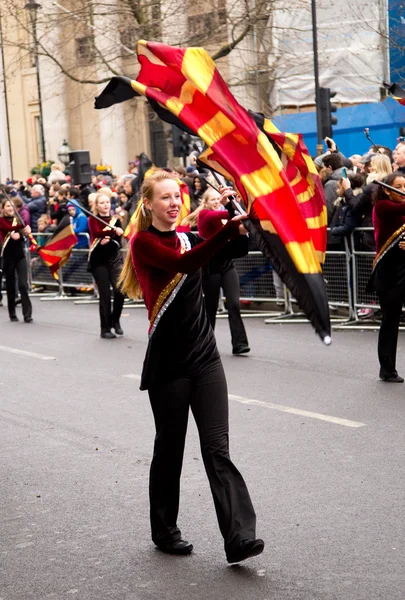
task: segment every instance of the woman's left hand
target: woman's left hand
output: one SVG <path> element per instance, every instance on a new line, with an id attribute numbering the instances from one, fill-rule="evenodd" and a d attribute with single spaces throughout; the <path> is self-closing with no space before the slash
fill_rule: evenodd
<path id="1" fill-rule="evenodd" d="M 119 227 L 115 227 L 115 232 L 118 236 L 122 236 L 124 232 L 123 233 L 123 229 Z"/>
<path id="2" fill-rule="evenodd" d="M 20 235 L 19 233 L 15 232 L 14 231 L 11 235 L 11 238 L 14 240 L 19 240 L 21 236 Z"/>
<path id="3" fill-rule="evenodd" d="M 402 250 L 405 250 L 405 239 L 403 242 L 402 240 L 399 244 L 399 248 Z"/>
<path id="4" fill-rule="evenodd" d="M 25 234 L 29 235 L 31 232 L 31 227 L 28 225 L 27 224 L 23 230 Z"/>
<path id="5" fill-rule="evenodd" d="M 236 196 L 236 192 L 232 189 L 233 188 L 220 186 L 219 188 L 219 192 L 221 193 L 220 201 L 223 206 L 224 204 L 224 206 L 230 202 L 230 198 L 233 196 L 237 197 Z"/>

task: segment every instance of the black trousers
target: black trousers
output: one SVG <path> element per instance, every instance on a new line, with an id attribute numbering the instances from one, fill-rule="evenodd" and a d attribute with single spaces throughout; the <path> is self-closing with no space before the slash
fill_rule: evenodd
<path id="1" fill-rule="evenodd" d="M 99 293 L 99 305 L 100 323 L 102 331 L 110 330 L 113 324 L 118 322 L 120 318 L 124 302 L 124 296 L 119 290 L 116 285 L 119 275 L 121 267 L 121 263 L 117 260 L 101 265 L 92 268 L 92 273 L 97 285 Z M 113 289 L 113 307 L 111 307 L 111 299 L 110 284 Z"/>
<path id="2" fill-rule="evenodd" d="M 396 367 L 396 357 L 398 334 L 400 319 L 405 299 L 405 286 L 401 286 L 378 292 L 378 296 L 381 308 L 382 316 L 382 320 L 379 333 L 378 344 L 378 356 L 380 364 L 380 376 L 387 376 L 397 374 Z"/>
<path id="3" fill-rule="evenodd" d="M 224 291 L 228 313 L 228 317 L 232 344 L 233 349 L 248 345 L 248 341 L 240 310 L 240 286 L 239 277 L 235 266 L 233 266 L 224 273 L 205 274 L 203 278 L 203 290 L 205 298 L 205 302 L 209 320 L 213 329 L 215 328 L 216 315 L 217 311 L 221 286 Z"/>
<path id="4" fill-rule="evenodd" d="M 189 410 L 191 408 L 198 429 L 203 460 L 213 497 L 219 525 L 224 540 L 225 550 L 229 552 L 243 540 L 255 538 L 256 517 L 246 485 L 241 475 L 230 459 L 228 433 L 228 396 L 226 380 L 221 362 L 217 360 L 198 377 L 184 377 L 148 390 L 155 421 L 156 433 L 153 458 L 150 471 L 150 511 L 152 538 L 155 543 L 179 540 L 181 536 L 177 523 L 180 491 L 180 481 Z"/>
<path id="5" fill-rule="evenodd" d="M 7 257 L 3 259 L 3 268 L 6 280 L 7 299 L 9 316 L 14 316 L 16 313 L 16 272 L 18 277 L 18 289 L 20 293 L 22 306 L 22 310 L 24 318 L 30 318 L 32 315 L 32 305 L 28 293 L 28 276 L 27 263 L 25 257 L 19 257 L 14 259 L 13 257 Z"/>

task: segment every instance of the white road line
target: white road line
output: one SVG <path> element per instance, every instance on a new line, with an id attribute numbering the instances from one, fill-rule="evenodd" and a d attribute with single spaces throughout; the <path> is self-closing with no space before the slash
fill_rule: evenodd
<path id="1" fill-rule="evenodd" d="M 276 410 L 305 417 L 311 418 L 328 422 L 348 427 L 355 428 L 366 426 L 364 423 L 353 421 L 320 413 L 313 412 L 285 406 L 242 397 L 230 394 L 229 395 L 229 399 L 245 404 L 255 405 L 264 407 L 264 408 Z"/>
<path id="2" fill-rule="evenodd" d="M 366 426 L 366 424 L 320 413 L 318 413 L 276 404 L 253 399 L 246 398 L 232 394 L 228 394 L 229 399 L 244 404 L 260 406 L 267 409 L 277 410 L 282 412 L 315 419 L 352 428 L 357 428 Z M 123 377 L 140 381 L 141 377 L 136 374 L 121 375 Z"/>
<path id="3" fill-rule="evenodd" d="M 18 349 L 4 346 L 0 346 L 0 351 L 8 352 L 14 354 L 25 356 L 42 360 L 55 360 L 55 357 L 40 354 L 23 350 Z"/>

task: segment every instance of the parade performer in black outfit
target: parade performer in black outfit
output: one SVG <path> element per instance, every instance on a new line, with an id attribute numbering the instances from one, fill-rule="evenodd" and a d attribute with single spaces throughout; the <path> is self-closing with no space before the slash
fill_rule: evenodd
<path id="1" fill-rule="evenodd" d="M 141 193 L 142 210 L 139 214 L 136 232 L 131 241 L 131 251 L 128 255 L 120 279 L 123 291 L 132 297 L 139 297 L 141 290 L 150 318 L 149 342 L 144 363 L 140 389 L 148 390 L 156 427 L 154 452 L 150 473 L 150 510 L 152 539 L 160 550 L 174 554 L 189 554 L 194 546 L 182 538 L 177 522 L 181 472 L 189 409 L 191 408 L 198 428 L 203 459 L 211 489 L 228 562 L 238 562 L 262 552 L 265 542 L 255 538 L 256 517 L 245 482 L 230 459 L 228 444 L 228 396 L 225 375 L 204 305 L 201 282 L 201 268 L 216 253 L 224 256 L 241 255 L 247 253 L 247 238 L 238 234 L 245 231 L 238 216 L 226 223 L 217 234 L 205 241 L 191 233 L 176 233 L 175 226 L 181 206 L 180 191 L 175 179 L 165 172 L 157 172 L 144 182 Z"/>
<path id="2" fill-rule="evenodd" d="M 208 264 L 203 277 L 203 289 L 208 316 L 213 330 L 215 327 L 216 317 L 221 287 L 224 292 L 231 336 L 233 354 L 238 355 L 250 352 L 249 344 L 240 309 L 240 286 L 239 277 L 234 263 L 232 259 L 219 260 L 215 259 Z M 226 211 L 220 210 L 220 194 L 216 191 L 211 189 L 206 191 L 203 197 L 204 207 L 198 214 L 197 225 L 199 234 L 206 239 L 215 234 L 223 225 L 222 221 L 233 217 L 236 213 L 229 199 L 225 205 Z M 233 190 L 229 192 L 235 194 Z"/>
<path id="3" fill-rule="evenodd" d="M 33 321 L 32 314 L 32 305 L 28 293 L 28 274 L 27 263 L 25 255 L 24 234 L 31 234 L 31 228 L 23 223 L 22 219 L 17 217 L 16 211 L 11 201 L 7 199 L 3 199 L 1 204 L 3 212 L 3 216 L 0 220 L 0 234 L 2 241 L 2 248 L 3 270 L 6 280 L 7 300 L 9 316 L 11 321 L 19 321 L 16 312 L 16 272 L 18 277 L 18 287 L 20 294 L 23 314 L 25 323 L 29 323 Z"/>
<path id="4" fill-rule="evenodd" d="M 382 314 L 382 319 L 378 341 L 378 356 L 380 364 L 380 379 L 386 382 L 401 383 L 405 380 L 398 375 L 396 368 L 396 357 L 398 334 L 400 319 L 405 299 L 405 242 L 400 241 L 405 237 L 405 197 L 379 186 L 374 196 L 373 221 L 377 254 L 372 275 L 368 287 L 368 291 L 375 290 L 378 296 Z M 396 172 L 386 177 L 383 182 L 405 193 L 405 177 L 400 173 Z"/>
<path id="5" fill-rule="evenodd" d="M 116 338 L 116 335 L 124 335 L 120 323 L 120 318 L 124 302 L 124 297 L 118 288 L 116 284 L 122 266 L 120 254 L 121 242 L 120 242 L 123 231 L 121 224 L 117 217 L 110 217 L 111 204 L 109 197 L 102 194 L 96 197 L 94 206 L 95 214 L 105 222 L 105 226 L 97 219 L 91 216 L 88 221 L 91 243 L 89 255 L 89 268 L 97 284 L 99 295 L 99 307 L 101 331 L 101 337 L 105 339 Z M 111 310 L 111 299 L 110 284 L 113 288 L 113 307 Z M 115 329 L 115 333 L 111 332 L 111 328 Z"/>

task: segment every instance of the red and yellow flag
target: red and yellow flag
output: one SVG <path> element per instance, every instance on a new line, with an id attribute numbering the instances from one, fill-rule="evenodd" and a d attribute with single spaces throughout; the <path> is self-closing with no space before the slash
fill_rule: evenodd
<path id="1" fill-rule="evenodd" d="M 280 274 L 323 339 L 329 338 L 330 326 L 326 295 L 319 261 L 325 249 L 320 240 L 315 244 L 315 230 L 323 228 L 324 210 L 320 205 L 318 212 L 300 206 L 311 194 L 310 165 L 303 156 L 298 139 L 279 134 L 286 161 L 282 162 L 269 138 L 270 134 L 259 128 L 252 117 L 234 98 L 219 73 L 214 63 L 203 48 L 176 48 L 153 42 L 140 41 L 137 45 L 137 53 L 141 67 L 137 80 L 128 80 L 135 94 L 145 95 L 158 114 L 161 106 L 168 111 L 188 129 L 204 140 L 209 149 L 200 157 L 207 164 L 233 181 L 244 203 L 251 221 L 258 226 L 259 237 L 265 246 L 273 246 L 267 256 L 274 258 L 277 253 L 281 258 L 277 262 Z M 96 99 L 96 108 L 102 108 L 130 97 L 124 81 L 119 78 Z"/>
<path id="2" fill-rule="evenodd" d="M 405 91 L 402 87 L 395 83 L 393 84 L 384 83 L 384 87 L 390 92 L 395 100 L 400 104 L 404 106 L 405 106 Z"/>
<path id="3" fill-rule="evenodd" d="M 37 249 L 38 253 L 41 257 L 46 265 L 50 270 L 54 278 L 57 280 L 59 279 L 57 271 L 68 261 L 73 247 L 77 244 L 78 239 L 73 229 L 69 216 L 65 215 L 61 221 L 53 234 L 45 244 Z"/>

